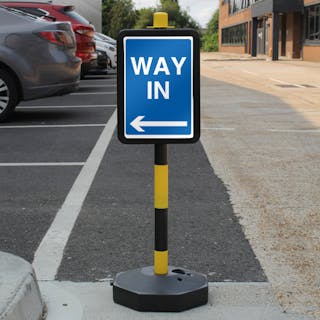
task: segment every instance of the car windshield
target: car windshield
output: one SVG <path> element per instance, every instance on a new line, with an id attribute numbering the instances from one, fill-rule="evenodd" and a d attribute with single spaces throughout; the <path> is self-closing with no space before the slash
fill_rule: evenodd
<path id="1" fill-rule="evenodd" d="M 0 8 L 3 9 L 4 9 L 18 15 L 23 16 L 29 18 L 33 20 L 37 20 L 39 19 L 38 17 L 20 10 L 8 7 L 7 7 L 0 5 Z"/>
<path id="2" fill-rule="evenodd" d="M 76 12 L 72 10 L 68 11 L 70 10 L 62 10 L 62 12 L 71 18 L 82 24 L 89 25 L 90 25 L 90 22 L 83 17 L 79 14 Z"/>

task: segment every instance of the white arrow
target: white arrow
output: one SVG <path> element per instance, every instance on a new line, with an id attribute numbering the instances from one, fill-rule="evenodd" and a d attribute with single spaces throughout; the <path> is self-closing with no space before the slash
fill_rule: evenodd
<path id="1" fill-rule="evenodd" d="M 186 121 L 141 121 L 146 117 L 144 116 L 137 116 L 130 124 L 133 128 L 139 132 L 145 132 L 142 127 L 186 127 L 188 126 L 188 122 Z"/>

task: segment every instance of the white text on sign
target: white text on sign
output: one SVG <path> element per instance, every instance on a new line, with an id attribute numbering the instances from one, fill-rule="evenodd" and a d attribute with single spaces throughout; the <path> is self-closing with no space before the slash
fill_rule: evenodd
<path id="1" fill-rule="evenodd" d="M 150 75 L 151 68 L 153 66 L 153 70 L 152 74 L 156 76 L 162 73 L 169 76 L 174 72 L 177 75 L 181 75 L 181 70 L 186 60 L 186 57 L 181 57 L 180 61 L 175 57 L 171 57 L 171 61 L 173 62 L 174 69 L 172 73 L 170 70 L 169 66 L 172 65 L 171 63 L 167 63 L 166 57 L 159 57 L 154 67 L 153 57 L 148 57 L 146 62 L 146 57 L 139 57 L 137 62 L 136 57 L 130 57 L 131 61 L 133 70 L 136 75 L 140 75 L 142 70 L 143 75 L 147 76 Z M 159 81 L 147 81 L 147 100 L 158 100 L 161 94 L 163 98 L 167 100 L 170 99 L 170 81 L 165 81 L 163 86 Z"/>

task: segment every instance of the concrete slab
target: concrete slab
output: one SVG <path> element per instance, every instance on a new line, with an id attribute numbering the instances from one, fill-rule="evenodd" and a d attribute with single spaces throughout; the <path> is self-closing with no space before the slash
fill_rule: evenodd
<path id="1" fill-rule="evenodd" d="M 49 306 L 51 300 L 57 301 L 55 297 L 58 290 L 65 292 L 60 300 L 60 310 L 61 312 L 61 306 L 65 305 L 64 312 L 59 313 L 59 317 L 53 317 L 53 313 L 58 309 L 52 310 L 51 316 L 49 308 L 48 319 L 71 320 L 105 320 L 118 319 L 116 320 L 128 319 L 133 320 L 172 319 L 195 320 L 193 319 L 205 320 L 209 319 L 222 320 L 248 320 L 268 320 L 272 319 L 281 320 L 307 320 L 311 318 L 301 315 L 284 313 L 274 299 L 270 283 L 265 282 L 263 283 L 210 283 L 209 292 L 209 303 L 205 306 L 180 313 L 143 313 L 132 310 L 114 303 L 112 297 L 112 287 L 109 282 L 92 283 L 54 282 L 40 282 L 41 290 L 46 292 L 46 301 Z M 78 319 L 74 318 L 74 313 L 77 308 L 80 314 L 83 310 L 83 317 Z M 77 307 L 77 303 L 80 303 L 81 307 Z"/>
<path id="2" fill-rule="evenodd" d="M 21 258 L 8 253 L 0 252 L 0 320 L 38 320 L 42 319 L 43 309 L 43 303 L 33 270 L 30 264 Z"/>

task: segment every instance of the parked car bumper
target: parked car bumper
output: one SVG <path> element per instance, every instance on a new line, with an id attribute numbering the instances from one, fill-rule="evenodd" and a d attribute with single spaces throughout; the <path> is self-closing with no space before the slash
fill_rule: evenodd
<path id="1" fill-rule="evenodd" d="M 109 58 L 105 52 L 101 51 L 97 51 L 97 62 L 94 66 L 90 66 L 90 67 L 87 71 L 86 69 L 86 74 L 100 75 L 107 74 L 108 70 Z"/>
<path id="2" fill-rule="evenodd" d="M 83 75 L 87 74 L 89 70 L 97 67 L 97 55 L 95 51 L 94 53 L 90 53 L 90 59 L 87 58 L 82 60 L 81 70 L 81 74 Z"/>
<path id="3" fill-rule="evenodd" d="M 47 65 L 42 68 L 39 65 L 37 72 L 34 76 L 38 81 L 29 81 L 27 85 L 23 88 L 24 94 L 24 100 L 29 100 L 43 97 L 47 96 L 62 95 L 67 94 L 76 90 L 79 86 L 80 81 L 80 77 L 81 59 L 75 58 L 72 62 L 57 64 L 52 65 L 51 67 Z M 59 79 L 59 81 L 55 81 L 55 79 Z M 44 80 L 49 79 L 51 80 Z"/>
<path id="4" fill-rule="evenodd" d="M 60 95 L 64 95 L 73 92 L 77 90 L 79 86 L 80 81 L 79 79 L 76 81 L 74 81 L 67 83 L 52 85 L 40 86 L 29 88 L 26 92 L 25 99 L 23 100 L 30 100 L 45 97 Z"/>

